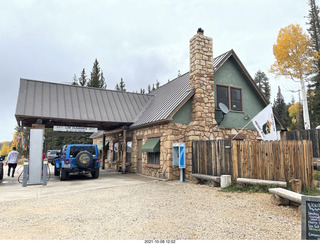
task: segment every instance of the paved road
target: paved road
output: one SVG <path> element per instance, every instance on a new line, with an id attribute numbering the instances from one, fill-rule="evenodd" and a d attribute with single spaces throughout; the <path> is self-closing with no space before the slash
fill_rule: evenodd
<path id="1" fill-rule="evenodd" d="M 100 170 L 100 177 L 97 179 L 92 179 L 90 175 L 70 175 L 67 181 L 60 181 L 58 177 L 53 175 L 53 169 L 51 166 L 51 171 L 50 178 L 46 186 L 38 185 L 29 185 L 26 187 L 22 187 L 22 184 L 18 182 L 18 177 L 22 170 L 22 166 L 17 166 L 17 172 L 13 178 L 7 176 L 7 166 L 4 166 L 4 176 L 2 181 L 0 181 L 0 202 L 23 199 L 36 198 L 58 194 L 78 192 L 96 189 L 102 189 L 111 187 L 120 186 L 139 184 L 152 181 L 156 181 L 157 179 L 129 173 L 125 174 L 108 170 Z"/>

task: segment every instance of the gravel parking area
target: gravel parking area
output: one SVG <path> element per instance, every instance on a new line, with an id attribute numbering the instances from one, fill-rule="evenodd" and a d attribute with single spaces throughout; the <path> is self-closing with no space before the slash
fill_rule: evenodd
<path id="1" fill-rule="evenodd" d="M 19 200 L 4 202 L 0 207 L 0 236 L 2 240 L 76 240 L 80 239 L 84 240 L 210 240 L 217 239 L 222 240 L 247 239 L 267 240 L 274 239 L 286 240 L 293 239 L 300 240 L 301 218 L 297 208 L 271 205 L 270 194 L 228 193 L 220 192 L 218 188 L 194 184 L 169 181 L 151 181 L 144 183 L 126 186 L 118 186 L 75 193 L 69 193 L 26 200 Z"/>

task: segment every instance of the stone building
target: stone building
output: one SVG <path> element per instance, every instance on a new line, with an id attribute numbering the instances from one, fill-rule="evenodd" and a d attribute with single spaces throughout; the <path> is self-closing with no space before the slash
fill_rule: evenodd
<path id="1" fill-rule="evenodd" d="M 213 47 L 212 38 L 205 36 L 203 30 L 199 28 L 197 34 L 190 39 L 190 72 L 182 75 L 146 95 L 142 95 L 145 103 L 134 111 L 122 110 L 115 112 L 131 114 L 131 120 L 122 123 L 118 122 L 113 128 L 92 135 L 93 143 L 99 145 L 101 150 L 101 158 L 104 159 L 103 167 L 117 169 L 170 180 L 179 179 L 179 169 L 173 166 L 173 143 L 186 143 L 186 178 L 191 180 L 192 166 L 192 140 L 208 140 L 229 139 L 237 135 L 236 139 L 258 139 L 259 135 L 251 123 L 243 130 L 241 130 L 253 117 L 267 105 L 267 101 L 254 82 L 235 52 L 231 50 L 213 59 Z M 230 112 L 225 116 L 218 105 L 222 102 Z M 120 92 L 119 96 L 124 98 L 125 94 L 129 93 Z M 281 123 L 276 126 L 281 129 Z"/>

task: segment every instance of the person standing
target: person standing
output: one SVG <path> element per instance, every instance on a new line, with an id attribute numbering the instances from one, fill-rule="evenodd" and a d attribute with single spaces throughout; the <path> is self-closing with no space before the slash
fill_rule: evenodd
<path id="1" fill-rule="evenodd" d="M 15 169 L 17 165 L 17 163 L 20 157 L 20 155 L 18 151 L 16 151 L 16 147 L 13 147 L 9 154 L 8 155 L 7 159 L 6 164 L 8 164 L 8 176 L 10 176 L 11 167 L 13 169 L 12 172 L 12 177 L 14 177 Z"/>

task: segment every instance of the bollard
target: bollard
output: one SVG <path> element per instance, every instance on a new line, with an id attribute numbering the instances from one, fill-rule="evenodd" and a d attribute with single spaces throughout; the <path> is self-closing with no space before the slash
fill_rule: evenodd
<path id="1" fill-rule="evenodd" d="M 47 174 L 48 160 L 46 157 L 43 162 L 43 174 L 42 185 L 45 186 L 47 185 Z"/>
<path id="2" fill-rule="evenodd" d="M 221 188 L 225 188 L 231 185 L 231 175 L 221 175 L 221 180 L 220 185 L 221 183 Z"/>
<path id="3" fill-rule="evenodd" d="M 29 163 L 28 159 L 25 159 L 24 162 L 23 177 L 22 187 L 26 187 L 27 185 L 29 169 Z"/>

